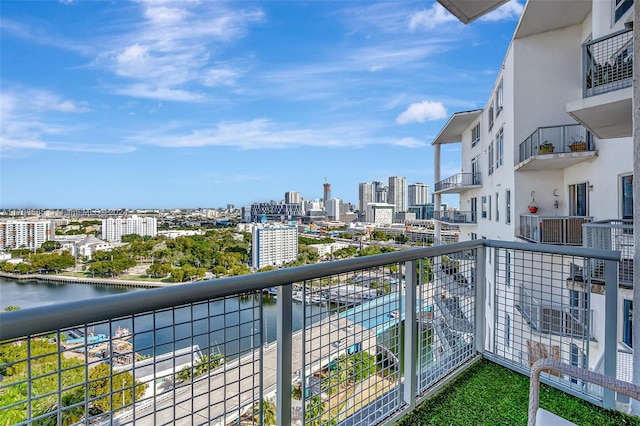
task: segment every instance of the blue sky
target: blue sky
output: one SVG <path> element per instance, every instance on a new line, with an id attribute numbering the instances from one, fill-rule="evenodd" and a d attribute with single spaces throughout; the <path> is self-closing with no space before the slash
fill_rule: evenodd
<path id="1" fill-rule="evenodd" d="M 464 26 L 434 1 L 227 1 L 20 1 L 1 1 L 0 36 L 0 208 L 38 207 L 155 208 L 242 206 L 258 201 L 281 200 L 286 191 L 299 191 L 304 199 L 321 198 L 324 179 L 332 185 L 332 196 L 357 204 L 359 182 L 386 181 L 389 176 L 406 176 L 407 183 L 424 182 L 433 187 L 433 139 L 453 112 L 484 107 L 523 6 L 514 0 L 477 22 Z M 459 146 L 446 146 L 443 150 L 442 177 L 460 171 Z"/>

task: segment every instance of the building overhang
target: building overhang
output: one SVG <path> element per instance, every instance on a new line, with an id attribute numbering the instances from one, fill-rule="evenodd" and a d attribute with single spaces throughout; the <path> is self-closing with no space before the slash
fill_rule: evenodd
<path id="1" fill-rule="evenodd" d="M 550 1 L 546 0 L 531 0 L 527 1 L 514 35 L 514 39 L 520 38 L 555 30 L 582 23 L 591 11 L 592 7 L 592 1 L 558 0 Z"/>
<path id="2" fill-rule="evenodd" d="M 436 0 L 452 14 L 458 18 L 462 23 L 467 24 L 487 13 L 508 2 L 510 0 Z"/>
<path id="3" fill-rule="evenodd" d="M 515 171 L 549 170 L 553 170 L 564 169 L 579 163 L 595 159 L 598 155 L 598 151 L 584 151 L 580 152 L 575 152 L 551 154 L 539 155 L 532 156 L 515 166 Z"/>
<path id="4" fill-rule="evenodd" d="M 454 113 L 432 142 L 432 145 L 455 143 L 461 142 L 462 134 L 482 113 L 482 109 L 467 111 Z"/>
<path id="5" fill-rule="evenodd" d="M 632 118 L 632 86 L 628 88 L 617 90 L 567 103 L 566 108 L 567 113 L 583 125 L 592 133 L 601 139 L 628 137 L 632 136 L 633 127 Z"/>

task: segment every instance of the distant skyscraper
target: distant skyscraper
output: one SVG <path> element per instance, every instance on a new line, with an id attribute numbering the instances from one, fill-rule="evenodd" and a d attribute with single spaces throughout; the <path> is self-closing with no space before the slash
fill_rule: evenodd
<path id="1" fill-rule="evenodd" d="M 327 218 L 334 220 L 340 220 L 342 200 L 338 198 L 334 198 L 327 201 L 325 207 L 327 214 Z"/>
<path id="2" fill-rule="evenodd" d="M 375 190 L 375 201 L 373 202 L 380 203 L 387 203 L 388 199 L 388 187 L 384 186 L 381 182 L 377 181 L 374 181 L 373 183 Z"/>
<path id="3" fill-rule="evenodd" d="M 366 220 L 366 215 L 367 205 L 371 203 L 375 202 L 375 191 L 374 184 L 370 183 L 359 183 L 359 202 L 360 220 Z"/>
<path id="4" fill-rule="evenodd" d="M 331 198 L 331 187 L 330 183 L 325 182 L 323 186 L 324 191 L 323 192 L 323 203 L 326 209 L 326 204 L 329 199 Z"/>
<path id="5" fill-rule="evenodd" d="M 406 178 L 393 176 L 394 177 L 389 177 L 389 181 L 388 204 L 394 204 L 397 212 L 406 211 Z"/>
<path id="6" fill-rule="evenodd" d="M 429 185 L 422 183 L 416 183 L 408 186 L 408 202 L 409 206 L 413 206 L 417 205 L 426 204 L 429 202 Z"/>
<path id="7" fill-rule="evenodd" d="M 285 192 L 285 204 L 293 204 L 300 203 L 301 201 L 300 193 L 298 192 L 293 192 L 289 191 L 291 192 Z"/>

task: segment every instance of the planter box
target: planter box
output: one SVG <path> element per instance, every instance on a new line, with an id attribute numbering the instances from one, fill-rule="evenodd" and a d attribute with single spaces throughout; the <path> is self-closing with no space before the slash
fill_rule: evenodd
<path id="1" fill-rule="evenodd" d="M 539 146 L 539 154 L 546 154 L 553 153 L 553 152 L 555 148 L 554 146 L 548 147 Z"/>
<path id="2" fill-rule="evenodd" d="M 585 151 L 587 150 L 587 146 L 586 142 L 579 142 L 581 143 L 576 143 L 569 145 L 569 149 L 572 151 Z"/>

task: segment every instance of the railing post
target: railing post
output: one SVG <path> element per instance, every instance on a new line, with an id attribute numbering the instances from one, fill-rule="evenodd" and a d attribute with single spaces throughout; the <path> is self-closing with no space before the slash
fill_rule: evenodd
<path id="1" fill-rule="evenodd" d="M 610 260 L 605 260 L 605 326 L 604 349 L 604 374 L 615 379 L 617 375 L 617 330 L 618 314 L 617 310 L 618 304 L 618 262 Z M 615 409 L 615 392 L 604 388 L 603 397 L 603 406 L 608 409 Z"/>
<path id="2" fill-rule="evenodd" d="M 405 324 L 404 328 L 405 332 L 404 359 L 404 401 L 412 411 L 416 403 L 417 379 L 417 352 L 418 332 L 416 312 L 416 302 L 418 295 L 417 268 L 416 269 L 417 260 L 405 262 L 405 287 L 404 302 Z"/>
<path id="3" fill-rule="evenodd" d="M 485 252 L 488 248 L 483 245 L 476 249 L 476 270 L 474 286 L 475 286 L 475 298 L 476 296 L 475 307 L 476 310 L 475 315 L 475 342 L 476 350 L 480 353 L 484 353 L 484 347 L 486 323 L 485 310 L 486 289 L 485 282 L 486 269 L 485 264 Z"/>
<path id="4" fill-rule="evenodd" d="M 291 397 L 292 375 L 292 284 L 288 284 L 279 287 L 278 291 L 277 308 L 278 315 L 277 320 L 277 375 L 276 416 L 277 426 L 291 425 Z"/>

